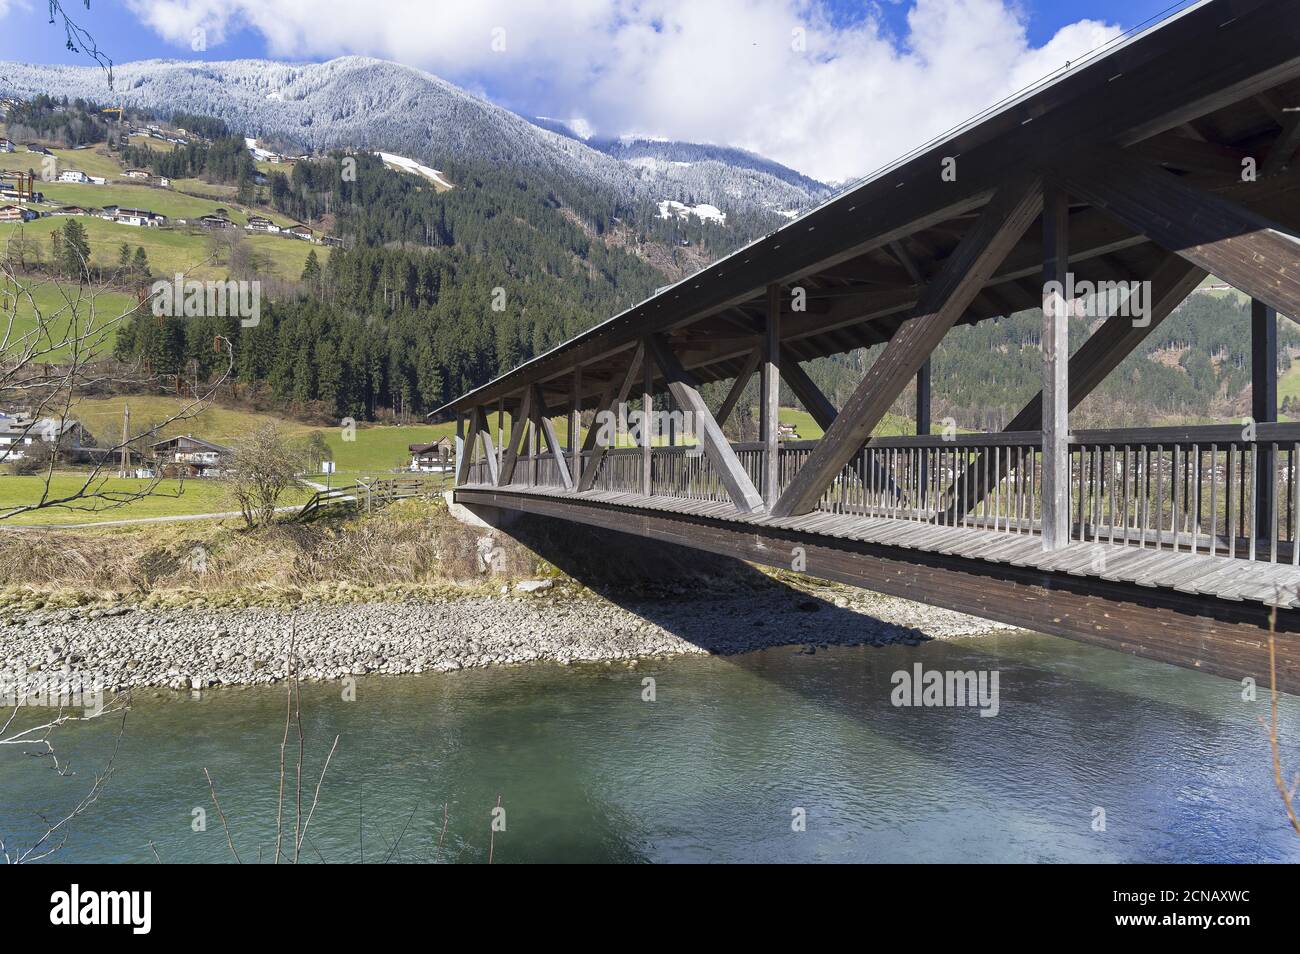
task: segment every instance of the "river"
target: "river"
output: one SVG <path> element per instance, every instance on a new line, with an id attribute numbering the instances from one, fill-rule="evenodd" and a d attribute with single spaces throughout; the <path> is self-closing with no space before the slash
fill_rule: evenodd
<path id="1" fill-rule="evenodd" d="M 359 680 L 353 701 L 344 701 L 339 683 L 302 685 L 305 730 L 304 813 L 332 738 L 341 736 L 302 853 L 307 861 L 437 860 L 502 863 L 540 861 L 1300 861 L 1300 840 L 1287 825 L 1272 779 L 1267 737 L 1258 719 L 1268 711 L 1267 691 L 1248 703 L 1236 683 L 1028 632 L 904 645 L 827 649 L 808 656 L 793 649 L 610 665 L 538 665 Z M 209 770 L 243 861 L 271 859 L 285 692 L 274 687 L 186 693 L 136 693 L 108 790 L 71 828 L 55 861 L 147 861 L 232 861 L 202 770 Z M 63 778 L 11 750 L 0 753 L 0 830 L 12 845 L 32 836 L 35 807 L 55 812 L 76 802 L 111 746 L 117 727 L 102 721 L 61 732 L 61 754 L 80 774 Z M 901 708 L 891 704 L 892 674 L 920 662 L 928 669 L 997 671 L 999 711 L 991 718 L 970 707 Z M 1300 700 L 1283 697 L 1281 727 L 1290 769 L 1300 769 Z M 490 831 L 499 795 L 505 830 Z M 290 740 L 290 824 L 296 741 Z M 645 700 L 647 676 L 654 679 L 654 701 Z"/>

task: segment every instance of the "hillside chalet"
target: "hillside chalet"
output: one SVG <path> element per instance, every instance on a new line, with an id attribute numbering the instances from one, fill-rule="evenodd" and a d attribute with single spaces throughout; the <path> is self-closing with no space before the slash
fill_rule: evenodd
<path id="1" fill-rule="evenodd" d="M 411 454 L 410 470 L 414 472 L 443 472 L 450 469 L 453 452 L 453 444 L 450 438 L 445 437 L 433 442 L 409 445 L 409 450 Z"/>
<path id="2" fill-rule="evenodd" d="M 228 466 L 233 455 L 233 449 L 188 435 L 183 435 L 156 442 L 149 447 L 159 474 L 167 476 L 208 477 L 221 477 Z"/>

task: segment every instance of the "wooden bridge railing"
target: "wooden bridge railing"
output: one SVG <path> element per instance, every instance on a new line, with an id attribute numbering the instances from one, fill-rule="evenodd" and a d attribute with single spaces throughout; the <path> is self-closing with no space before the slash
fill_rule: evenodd
<path id="1" fill-rule="evenodd" d="M 1300 491 L 1300 424 L 1260 424 L 1075 431 L 1070 438 L 1070 506 L 1072 540 L 1300 564 Z M 962 526 L 1015 534 L 1039 534 L 1042 516 L 1042 437 L 1038 431 L 948 436 L 876 438 L 854 456 L 824 493 L 816 509 L 827 513 L 889 518 L 939 526 Z M 730 499 L 710 459 L 695 447 L 653 447 L 651 458 L 651 495 L 727 503 Z M 603 455 L 593 490 L 639 495 L 643 489 L 641 448 L 616 448 Z M 563 479 L 553 456 L 521 457 L 515 482 L 543 487 L 563 487 Z M 817 445 L 815 441 L 785 442 L 780 447 L 779 486 L 783 491 Z M 762 482 L 764 450 L 759 443 L 738 443 L 732 448 L 756 486 Z M 468 483 L 489 483 L 486 463 L 471 465 Z M 597 457 L 585 452 L 584 469 Z"/>

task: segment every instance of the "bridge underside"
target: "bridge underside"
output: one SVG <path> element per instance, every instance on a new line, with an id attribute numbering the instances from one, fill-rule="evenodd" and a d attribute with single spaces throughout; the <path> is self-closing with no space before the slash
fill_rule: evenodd
<path id="1" fill-rule="evenodd" d="M 979 528 L 943 527 L 938 534 L 903 533 L 898 520 L 821 514 L 785 519 L 738 514 L 723 504 L 591 491 L 575 496 L 552 487 L 480 487 L 457 488 L 454 499 L 461 504 L 531 513 L 681 545 L 864 588 L 1233 679 L 1252 678 L 1261 688 L 1269 684 L 1269 638 L 1271 619 L 1276 610 L 1276 660 L 1278 689 L 1300 693 L 1300 611 L 1293 604 L 1300 576 L 1298 567 L 1255 564 L 1248 581 L 1223 579 L 1223 558 L 1185 553 L 1175 566 L 1157 551 L 1076 543 L 1059 551 L 1043 552 L 1037 536 L 1012 537 Z"/>

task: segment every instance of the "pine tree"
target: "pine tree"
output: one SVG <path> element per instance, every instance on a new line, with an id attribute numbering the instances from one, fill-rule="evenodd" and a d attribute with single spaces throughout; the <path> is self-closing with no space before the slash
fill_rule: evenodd
<path id="1" fill-rule="evenodd" d="M 83 225 L 75 219 L 70 218 L 64 225 L 62 232 L 62 239 L 59 244 L 60 260 L 65 274 L 70 277 L 79 277 L 89 268 L 90 248 L 86 232 Z"/>
<path id="2" fill-rule="evenodd" d="M 132 272 L 141 280 L 147 280 L 151 275 L 151 267 L 144 249 L 139 245 L 135 252 L 132 263 Z M 127 247 L 123 245 L 123 250 Z"/>
<path id="3" fill-rule="evenodd" d="M 321 273 L 318 259 L 315 250 L 313 249 L 309 251 L 301 276 L 301 281 L 305 283 L 313 283 L 319 280 Z"/>

